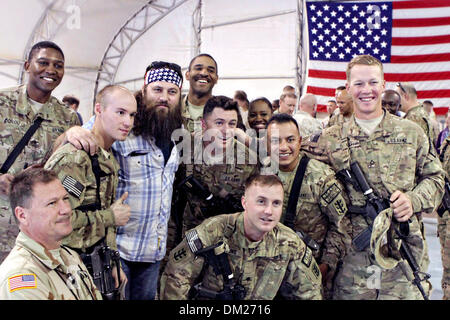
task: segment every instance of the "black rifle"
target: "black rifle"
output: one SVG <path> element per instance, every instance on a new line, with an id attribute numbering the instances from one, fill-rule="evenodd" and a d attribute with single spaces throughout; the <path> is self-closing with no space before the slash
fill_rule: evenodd
<path id="1" fill-rule="evenodd" d="M 120 277 L 120 256 L 118 251 L 112 249 L 106 245 L 102 239 L 98 244 L 92 246 L 88 252 L 79 252 L 80 256 L 92 277 L 95 284 L 105 300 L 119 300 L 119 293 L 115 286 L 115 281 L 112 275 L 113 266 L 111 262 L 114 262 L 116 267 L 118 277 Z"/>
<path id="2" fill-rule="evenodd" d="M 233 196 L 229 194 L 224 198 L 214 196 L 209 190 L 209 189 L 200 183 L 193 175 L 189 175 L 189 176 L 182 180 L 177 187 L 182 189 L 190 194 L 198 197 L 204 201 L 207 205 L 200 208 L 202 212 L 205 217 L 209 217 L 221 214 L 234 213 L 243 211 L 243 208 L 241 204 L 240 200 L 236 200 Z"/>
<path id="3" fill-rule="evenodd" d="M 450 210 L 450 183 L 447 178 L 448 177 L 445 177 L 444 194 L 441 205 L 440 206 L 437 211 L 438 215 L 442 218 L 442 217 L 445 212 Z"/>
<path id="4" fill-rule="evenodd" d="M 223 279 L 223 290 L 216 292 L 206 288 L 200 283 L 194 285 L 191 292 L 194 299 L 199 298 L 206 298 L 216 300 L 244 300 L 246 293 L 245 289 L 242 285 L 233 283 L 234 277 L 228 259 L 227 254 L 223 249 L 223 242 L 221 241 L 215 245 L 213 245 L 199 250 L 194 254 L 204 257 L 206 266 L 211 265 L 216 275 L 222 275 Z"/>
<path id="5" fill-rule="evenodd" d="M 366 206 L 362 208 L 364 212 L 359 212 L 371 219 L 371 223 L 368 228 L 358 235 L 353 241 L 353 243 L 358 250 L 362 251 L 370 244 L 370 240 L 372 229 L 372 225 L 373 221 L 380 212 L 390 207 L 390 202 L 386 199 L 381 198 L 375 195 L 373 191 L 370 187 L 357 161 L 350 164 L 351 171 L 344 169 L 339 171 L 339 175 L 345 175 L 346 182 L 350 182 L 357 187 L 357 190 L 362 192 L 367 199 Z M 409 234 L 409 226 L 408 222 L 401 222 L 398 229 L 394 227 L 394 230 L 401 240 L 400 253 L 402 257 L 406 260 L 413 273 L 412 283 L 417 286 L 425 300 L 429 300 L 420 282 L 430 279 L 430 275 L 421 271 L 412 253 L 408 243 L 407 244 L 406 239 Z M 408 273 L 405 271 L 406 277 L 409 279 Z M 348 210 L 355 213 L 356 210 Z M 423 278 L 419 277 L 423 274 Z"/>

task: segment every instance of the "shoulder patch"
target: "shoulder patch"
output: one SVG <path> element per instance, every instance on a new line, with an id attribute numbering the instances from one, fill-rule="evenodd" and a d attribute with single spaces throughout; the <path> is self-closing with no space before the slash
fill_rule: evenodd
<path id="1" fill-rule="evenodd" d="M 312 271 L 315 277 L 318 279 L 321 274 L 320 275 L 320 270 L 317 264 L 318 263 L 314 263 L 312 267 Z"/>
<path id="2" fill-rule="evenodd" d="M 67 176 L 63 179 L 62 184 L 67 192 L 78 198 L 80 198 L 81 194 L 83 191 L 85 187 L 79 182 L 77 180 L 70 176 Z"/>
<path id="3" fill-rule="evenodd" d="M 28 273 L 30 274 L 21 274 L 10 277 L 8 279 L 9 292 L 11 292 L 22 289 L 29 289 L 36 288 L 37 286 L 36 275 L 32 273 Z"/>
<path id="4" fill-rule="evenodd" d="M 308 267 L 309 268 L 311 264 L 312 258 L 312 250 L 308 247 L 306 247 L 305 253 L 302 259 L 302 263 Z"/>
<path id="5" fill-rule="evenodd" d="M 336 185 L 338 184 L 333 183 L 321 196 L 324 201 L 328 204 L 329 204 L 338 196 L 341 191 L 341 189 Z"/>
<path id="6" fill-rule="evenodd" d="M 344 215 L 348 210 L 347 206 L 345 202 L 342 198 L 341 198 L 334 200 L 332 205 L 338 214 L 340 216 Z"/>
<path id="7" fill-rule="evenodd" d="M 194 229 L 186 233 L 186 238 L 188 245 L 190 249 L 194 254 L 199 250 L 203 248 L 203 245 L 200 239 L 199 239 L 197 231 Z"/>

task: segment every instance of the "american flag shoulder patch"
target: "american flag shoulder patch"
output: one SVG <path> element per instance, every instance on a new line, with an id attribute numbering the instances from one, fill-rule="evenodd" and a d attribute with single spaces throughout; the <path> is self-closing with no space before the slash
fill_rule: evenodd
<path id="1" fill-rule="evenodd" d="M 31 273 L 27 273 L 29 274 L 21 274 L 13 276 L 8 278 L 9 291 L 11 292 L 22 289 L 29 289 L 36 288 L 37 284 L 36 275 Z"/>
<path id="2" fill-rule="evenodd" d="M 70 176 L 66 176 L 63 180 L 62 183 L 67 192 L 73 195 L 78 198 L 80 198 L 81 194 L 83 191 L 85 187 L 79 182 L 77 180 Z"/>

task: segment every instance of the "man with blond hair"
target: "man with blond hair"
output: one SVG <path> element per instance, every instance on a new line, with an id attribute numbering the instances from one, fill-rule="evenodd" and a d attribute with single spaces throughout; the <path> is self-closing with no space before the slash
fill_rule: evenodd
<path id="1" fill-rule="evenodd" d="M 421 267 L 426 250 L 417 215 L 432 213 L 442 200 L 444 181 L 444 173 L 440 164 L 429 145 L 429 139 L 420 127 L 411 121 L 394 116 L 382 108 L 382 94 L 385 88 L 383 66 L 379 60 L 369 55 L 361 55 L 352 59 L 348 65 L 346 88 L 354 103 L 354 111 L 350 120 L 325 129 L 317 139 L 309 141 L 302 146 L 311 156 L 322 160 L 331 165 L 346 186 L 349 201 L 348 212 L 341 222 L 343 229 L 341 251 L 343 256 L 337 268 L 333 295 L 333 299 L 378 299 L 413 300 L 422 298 L 420 291 L 409 279 L 411 270 L 399 250 L 397 232 L 401 222 L 405 231 L 402 240 L 409 243 L 417 264 Z M 386 208 L 377 210 L 375 221 L 367 213 L 369 202 L 367 198 L 369 193 L 384 200 Z M 367 186 L 359 187 L 355 179 L 355 163 L 359 164 L 362 174 L 367 180 Z M 421 281 L 424 291 L 429 294 L 430 284 L 426 281 Z M 341 174 L 350 172 L 353 179 Z M 388 228 L 387 235 L 379 230 Z M 380 241 L 380 234 L 384 236 L 384 241 Z"/>

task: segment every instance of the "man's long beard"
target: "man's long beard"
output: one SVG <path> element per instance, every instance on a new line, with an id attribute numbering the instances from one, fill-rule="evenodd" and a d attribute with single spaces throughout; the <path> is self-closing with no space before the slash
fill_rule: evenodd
<path id="1" fill-rule="evenodd" d="M 138 104 L 138 110 L 135 121 L 135 125 L 132 132 L 136 135 L 141 135 L 147 139 L 153 137 L 157 146 L 160 147 L 166 145 L 170 145 L 171 141 L 171 136 L 174 130 L 180 128 L 182 124 L 181 107 L 180 102 L 175 108 L 171 109 L 167 106 L 169 108 L 168 112 L 160 108 L 157 108 L 149 101 L 145 104 L 147 100 L 139 94 L 137 98 Z"/>

